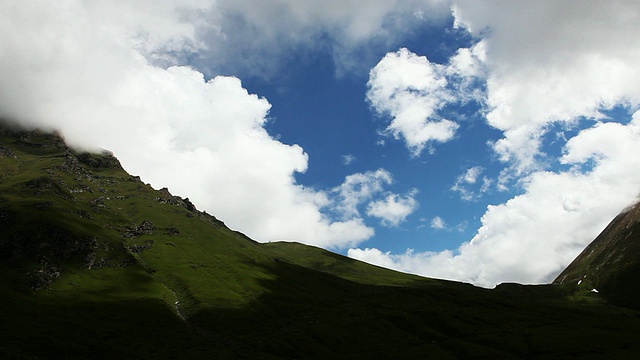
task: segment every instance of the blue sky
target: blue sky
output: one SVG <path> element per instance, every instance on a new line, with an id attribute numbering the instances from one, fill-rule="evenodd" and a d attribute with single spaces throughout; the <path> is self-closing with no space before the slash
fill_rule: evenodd
<path id="1" fill-rule="evenodd" d="M 396 51 L 401 47 L 408 47 L 431 59 L 445 63 L 459 48 L 471 46 L 475 42 L 467 31 L 453 31 L 451 19 L 441 23 L 424 25 L 399 41 L 376 48 L 368 59 L 351 72 L 338 75 L 330 48 L 300 47 L 301 54 L 283 64 L 277 72 L 266 77 L 248 75 L 243 78 L 243 86 L 251 92 L 267 98 L 272 105 L 269 115 L 268 131 L 285 143 L 300 144 L 309 155 L 309 169 L 296 175 L 297 181 L 306 186 L 322 189 L 330 189 L 342 183 L 345 177 L 356 172 L 361 173 L 382 168 L 393 174 L 394 182 L 387 190 L 399 193 L 417 190 L 414 197 L 420 205 L 398 226 L 385 226 L 373 217 L 366 222 L 375 228 L 375 235 L 367 241 L 367 245 L 396 252 L 411 248 L 421 251 L 439 251 L 456 247 L 473 237 L 488 202 L 506 199 L 514 193 L 496 193 L 483 199 L 463 200 L 459 193 L 451 190 L 459 177 L 471 167 L 482 166 L 484 174 L 495 169 L 494 159 L 487 141 L 499 139 L 501 133 L 484 124 L 480 104 L 467 104 L 464 108 L 456 105 L 449 110 L 452 116 L 459 117 L 465 116 L 464 125 L 451 143 L 431 145 L 432 155 L 427 152 L 414 157 L 402 142 L 381 133 L 389 117 L 375 113 L 366 97 L 369 70 L 388 52 Z M 445 221 L 444 228 L 433 228 L 432 222 L 437 216 Z"/>
<path id="2" fill-rule="evenodd" d="M 157 188 L 166 187 L 258 241 L 296 241 L 325 248 L 378 265 L 427 276 L 458 280 L 488 287 L 507 281 L 540 283 L 552 280 L 621 210 L 637 201 L 640 190 L 640 89 L 640 6 L 634 1 L 566 1 L 562 2 L 431 0 L 310 1 L 276 0 L 88 2 L 69 0 L 38 4 L 9 0 L 0 4 L 0 86 L 8 91 L 0 92 L 0 117 L 23 126 L 58 130 L 72 146 L 87 150 L 110 149 L 128 171 Z"/>
<path id="3" fill-rule="evenodd" d="M 363 172 L 384 168 L 394 175 L 395 182 L 389 187 L 390 191 L 401 193 L 414 189 L 420 191 L 414 196 L 421 206 L 400 225 L 392 227 L 379 226 L 377 220 L 371 219 L 369 223 L 376 227 L 376 234 L 367 244 L 403 251 L 408 247 L 441 251 L 473 236 L 486 205 L 478 201 L 464 201 L 451 188 L 459 176 L 469 168 L 481 164 L 488 170 L 492 165 L 492 156 L 486 141 L 499 138 L 499 133 L 486 126 L 478 114 L 469 120 L 451 143 L 433 145 L 434 155 L 426 153 L 414 158 L 402 142 L 379 133 L 385 128 L 386 117 L 375 114 L 366 99 L 368 71 L 337 78 L 330 54 L 318 54 L 314 62 L 294 63 L 287 67 L 287 77 L 281 84 L 279 79 L 245 79 L 242 84 L 251 92 L 265 96 L 273 106 L 270 112 L 270 122 L 267 126 L 268 131 L 283 142 L 302 146 L 309 155 L 309 170 L 296 176 L 298 183 L 322 189 L 330 189 L 342 183 L 345 177 L 356 172 Z M 452 226 L 445 230 L 432 229 L 430 223 L 436 215 L 445 219 Z M 465 223 L 463 232 L 456 228 Z M 345 156 L 352 159 L 346 164 Z"/>

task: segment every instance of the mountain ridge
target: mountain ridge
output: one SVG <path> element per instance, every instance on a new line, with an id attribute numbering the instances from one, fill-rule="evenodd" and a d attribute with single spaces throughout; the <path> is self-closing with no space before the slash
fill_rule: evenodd
<path id="1" fill-rule="evenodd" d="M 258 243 L 227 227 L 213 216 L 197 210 L 190 201 L 173 195 L 166 189 L 156 190 L 125 171 L 110 153 L 81 153 L 68 148 L 59 136 L 39 131 L 0 130 L 0 276 L 0 357 L 15 358 L 232 358 L 350 358 L 429 357 L 438 358 L 595 358 L 606 356 L 631 359 L 640 352 L 640 317 L 636 311 L 609 305 L 595 292 L 578 293 L 568 284 L 534 286 L 503 284 L 491 290 L 455 282 L 419 277 L 374 266 L 317 248 L 295 243 Z"/>

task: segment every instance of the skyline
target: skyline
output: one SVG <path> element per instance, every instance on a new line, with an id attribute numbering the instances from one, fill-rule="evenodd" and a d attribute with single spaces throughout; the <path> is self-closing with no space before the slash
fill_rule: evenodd
<path id="1" fill-rule="evenodd" d="M 0 118 L 26 126 L 58 130 L 73 147 L 111 150 L 126 170 L 157 188 L 165 187 L 258 241 L 297 241 L 325 248 L 378 265 L 427 276 L 463 281 L 490 288 L 500 282 L 542 283 L 552 280 L 621 210 L 635 202 L 640 192 L 640 87 L 640 65 L 640 6 L 631 1 L 549 3 L 474 1 L 310 1 L 196 1 L 85 2 L 69 0 L 47 5 L 10 1 L 0 4 L 2 23 L 0 30 Z"/>

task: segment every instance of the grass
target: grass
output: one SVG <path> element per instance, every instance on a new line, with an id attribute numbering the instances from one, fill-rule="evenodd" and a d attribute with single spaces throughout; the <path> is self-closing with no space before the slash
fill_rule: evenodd
<path id="1" fill-rule="evenodd" d="M 10 148 L 17 157 L 0 158 L 0 309 L 0 358 L 173 358 L 177 359 L 228 358 L 265 359 L 296 358 L 323 359 L 428 358 L 441 359 L 472 358 L 636 358 L 640 351 L 640 317 L 636 311 L 609 305 L 592 292 L 575 292 L 573 285 L 526 286 L 506 283 L 491 291 L 460 283 L 430 279 L 391 271 L 313 247 L 292 243 L 257 243 L 223 226 L 216 218 L 189 209 L 183 200 L 155 190 L 126 173 L 109 155 L 73 155 L 54 137 L 40 133 L 16 134 L 0 130 L 0 148 Z M 32 286 L 44 271 L 49 282 L 37 290 Z"/>

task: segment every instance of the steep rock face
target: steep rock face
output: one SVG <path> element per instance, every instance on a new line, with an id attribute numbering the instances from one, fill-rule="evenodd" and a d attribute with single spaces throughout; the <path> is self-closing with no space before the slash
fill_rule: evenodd
<path id="1" fill-rule="evenodd" d="M 554 280 L 554 284 L 575 284 L 577 291 L 597 291 L 607 300 L 616 305 L 640 309 L 640 203 L 637 204 L 619 214 L 586 249 Z"/>

